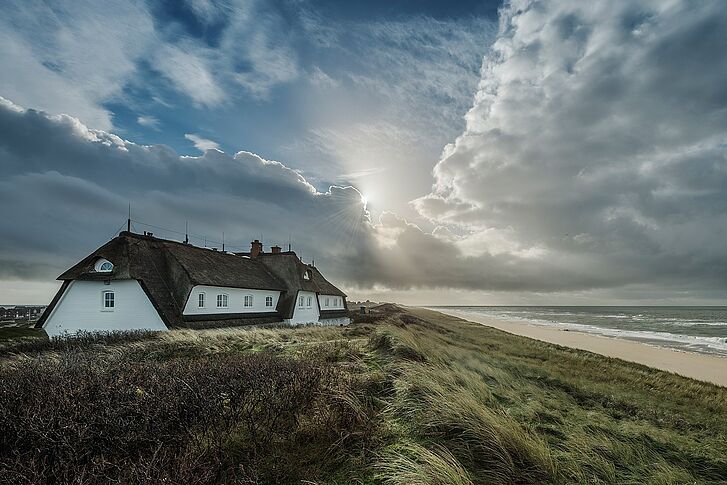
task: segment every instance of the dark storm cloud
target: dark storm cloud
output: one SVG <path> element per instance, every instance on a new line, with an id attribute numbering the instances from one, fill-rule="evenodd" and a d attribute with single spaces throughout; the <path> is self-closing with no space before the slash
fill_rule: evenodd
<path id="1" fill-rule="evenodd" d="M 472 238 L 486 231 L 505 232 L 511 248 L 499 254 L 498 259 L 534 247 L 538 257 L 513 262 L 511 272 L 524 288 L 533 282 L 528 270 L 539 267 L 543 290 L 571 281 L 570 286 L 615 286 L 646 281 L 654 285 L 725 286 L 727 219 L 727 132 L 727 14 L 721 2 L 587 2 L 565 1 L 543 2 L 514 1 L 501 17 L 501 30 L 483 74 L 475 105 L 467 115 L 467 128 L 436 166 L 434 192 L 414 202 L 419 212 L 437 222 L 457 226 Z M 483 239 L 480 251 L 488 251 L 488 238 Z M 581 273 L 571 280 L 568 273 Z"/>
<path id="2" fill-rule="evenodd" d="M 557 282 L 548 282 L 542 266 L 533 266 L 524 273 L 512 273 L 510 269 L 522 256 L 484 254 L 472 256 L 458 246 L 457 237 L 442 228 L 432 235 L 388 212 L 372 223 L 365 211 L 358 190 L 333 186 L 325 193 L 319 192 L 294 170 L 243 151 L 233 157 L 213 149 L 198 157 L 180 156 L 165 146 L 141 146 L 100 130 L 91 130 L 72 117 L 25 110 L 4 99 L 0 104 L 0 218 L 3 222 L 3 237 L 0 243 L 0 279 L 49 280 L 112 236 L 123 226 L 127 204 L 132 203 L 135 219 L 179 231 L 189 219 L 193 235 L 208 235 L 208 245 L 219 247 L 222 230 L 226 233 L 227 249 L 244 250 L 250 240 L 262 234 L 268 244 L 284 244 L 291 235 L 296 250 L 309 261 L 315 258 L 321 268 L 347 287 L 384 286 L 394 288 L 434 287 L 515 289 L 548 287 L 560 289 L 585 282 L 571 275 Z M 148 229 L 163 237 L 182 239 L 181 234 L 138 225 L 137 230 Z M 203 240 L 195 237 L 192 242 L 201 245 Z"/>
<path id="3" fill-rule="evenodd" d="M 162 145 L 143 146 L 103 131 L 91 130 L 74 118 L 22 109 L 9 102 L 0 102 L 0 278 L 49 279 L 111 237 L 125 217 L 126 203 L 131 202 L 137 219 L 182 231 L 188 219 L 193 232 L 219 242 L 223 230 L 229 245 L 245 245 L 262 233 L 268 243 L 286 243 L 289 235 L 307 260 L 314 257 L 322 270 L 344 286 L 376 289 L 449 288 L 473 290 L 557 292 L 606 288 L 621 296 L 632 287 L 642 294 L 689 291 L 712 295 L 727 288 L 727 58 L 727 13 L 718 2 L 589 2 L 556 0 L 548 2 L 513 1 L 503 13 L 499 36 L 484 65 L 473 108 L 466 114 L 467 129 L 444 153 L 434 172 L 433 191 L 412 204 L 437 227 L 430 233 L 390 212 L 371 222 L 355 189 L 334 187 L 322 194 L 294 169 L 243 151 L 233 156 L 212 149 L 197 157 L 185 157 Z M 183 237 L 154 230 L 161 236 Z"/>
<path id="4" fill-rule="evenodd" d="M 64 268 L 99 244 L 112 237 L 123 221 L 125 208 L 130 202 L 137 219 L 162 227 L 183 230 L 185 220 L 189 220 L 194 234 L 209 236 L 210 246 L 218 246 L 224 230 L 228 248 L 242 250 L 251 240 L 263 234 L 269 243 L 284 243 L 291 236 L 298 250 L 310 257 L 340 250 L 346 238 L 362 230 L 367 220 L 359 192 L 352 188 L 332 187 L 327 193 L 319 192 L 298 173 L 281 164 L 244 151 L 231 156 L 216 150 L 209 150 L 199 157 L 180 156 L 165 146 L 141 146 L 102 131 L 89 129 L 75 119 L 64 115 L 53 116 L 19 107 L 0 97 L 0 217 L 3 229 L 0 244 L 0 278 L 46 279 L 54 277 Z M 148 228 L 161 236 L 181 238 L 181 235 Z"/>

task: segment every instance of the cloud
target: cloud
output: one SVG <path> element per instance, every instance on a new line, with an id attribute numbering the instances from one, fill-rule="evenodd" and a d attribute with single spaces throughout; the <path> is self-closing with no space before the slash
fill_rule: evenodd
<path id="1" fill-rule="evenodd" d="M 467 16 L 440 20 L 422 15 L 408 15 L 393 19 L 384 17 L 347 20 L 334 22 L 312 10 L 304 10 L 302 25 L 306 38 L 319 45 L 321 62 L 311 70 L 308 78 L 313 88 L 307 96 L 310 109 L 308 133 L 286 144 L 285 153 L 300 160 L 301 156 L 313 160 L 318 173 L 336 172 L 357 175 L 356 180 L 368 192 L 378 192 L 380 202 L 406 212 L 408 200 L 421 194 L 431 186 L 430 170 L 437 161 L 442 146 L 459 134 L 465 125 L 461 115 L 471 106 L 473 93 L 476 89 L 483 56 L 496 33 L 497 22 L 488 18 Z M 330 58 L 341 58 L 347 61 L 337 63 L 325 62 Z M 407 178 L 407 185 L 393 182 Z"/>
<path id="2" fill-rule="evenodd" d="M 440 112 L 438 99 L 463 103 L 462 89 L 476 90 L 463 132 L 445 148 L 433 172 L 432 191 L 411 204 L 423 220 L 385 212 L 372 221 L 356 188 L 340 186 L 321 191 L 296 169 L 243 150 L 232 156 L 214 149 L 195 157 L 182 156 L 164 145 L 144 146 L 92 127 L 74 117 L 37 111 L 0 99 L 0 216 L 4 232 L 0 242 L 0 279 L 48 280 L 112 236 L 123 223 L 129 201 L 136 220 L 182 230 L 189 219 L 194 243 L 219 241 L 224 230 L 229 246 L 245 246 L 262 232 L 266 243 L 285 243 L 291 235 L 295 247 L 346 288 L 445 293 L 454 289 L 468 295 L 491 291 L 542 295 L 596 291 L 626 299 L 631 295 L 713 295 L 726 290 L 727 188 L 727 61 L 720 47 L 727 44 L 727 15 L 717 2 L 588 2 L 557 0 L 547 3 L 514 1 L 503 10 L 499 34 L 483 65 L 479 82 L 465 79 L 470 63 L 451 78 L 446 68 L 432 72 L 401 54 L 416 75 L 399 87 L 372 76 L 344 77 L 322 65 L 342 86 L 354 83 L 360 91 L 389 89 L 385 95 L 412 103 L 423 120 L 429 115 L 437 127 L 455 114 Z M 352 155 L 362 162 L 346 171 L 362 180 L 380 175 L 390 185 L 372 186 L 372 202 L 379 200 L 374 189 L 398 191 L 429 168 L 425 163 L 407 165 L 407 171 L 395 172 L 397 149 L 416 147 L 422 136 L 417 123 L 394 123 L 391 113 L 379 120 L 358 120 L 350 125 Z M 489 36 L 448 43 L 459 35 L 454 28 L 420 20 L 432 29 L 435 49 L 427 50 L 425 32 L 413 37 L 395 21 L 379 31 L 396 49 L 414 41 L 418 58 L 444 62 L 450 49 L 455 66 L 460 61 L 455 46 L 481 42 L 486 52 Z M 323 126 L 313 130 L 323 149 L 345 154 L 346 133 Z M 224 94 L 229 79 L 216 70 L 217 57 L 198 46 L 187 53 L 204 64 Z M 202 150 L 217 147 L 201 137 L 191 132 L 186 137 Z M 262 75 L 259 93 L 270 92 L 285 76 L 270 83 Z M 382 49 L 382 69 L 398 58 Z M 210 4 L 200 3 L 200 11 L 217 19 Z M 297 61 L 291 56 L 288 73 L 297 73 Z M 376 163 L 363 163 L 368 149 Z M 438 84 L 459 86 L 436 91 Z M 246 52 L 236 59 L 245 67 Z"/>
<path id="3" fill-rule="evenodd" d="M 435 167 L 433 192 L 413 202 L 419 212 L 436 223 L 458 228 L 466 234 L 458 244 L 463 251 L 490 254 L 493 263 L 508 262 L 510 275 L 496 275 L 516 287 L 550 290 L 559 288 L 614 287 L 639 282 L 657 287 L 726 287 L 727 279 L 721 269 L 727 262 L 727 250 L 720 242 L 726 236 L 727 178 L 727 61 L 722 51 L 727 42 L 727 14 L 718 2 L 693 3 L 684 1 L 662 2 L 581 2 L 564 0 L 544 3 L 514 0 L 502 13 L 500 33 L 485 65 L 473 108 L 466 115 L 467 126 Z M 478 255 L 482 272 L 493 268 Z"/>
<path id="4" fill-rule="evenodd" d="M 287 83 L 297 78 L 300 73 L 298 55 L 292 44 L 288 27 L 288 21 L 277 10 L 263 7 L 261 3 L 254 11 L 249 8 L 240 7 L 234 10 L 233 17 L 221 43 L 233 68 L 232 79 L 250 95 L 259 99 L 267 99 L 272 89 L 281 84 Z"/>
<path id="5" fill-rule="evenodd" d="M 210 107 L 218 105 L 224 101 L 226 97 L 225 92 L 213 74 L 215 69 L 208 60 L 214 53 L 210 50 L 190 46 L 180 47 L 173 45 L 164 45 L 155 57 L 154 67 L 170 80 L 176 89 L 188 95 L 196 105 L 203 107 Z"/>
<path id="6" fill-rule="evenodd" d="M 335 88 L 340 86 L 340 82 L 332 78 L 318 66 L 314 66 L 309 75 L 310 82 L 314 85 L 320 88 Z"/>
<path id="7" fill-rule="evenodd" d="M 200 157 L 180 156 L 164 145 L 142 146 L 107 132 L 88 128 L 77 119 L 64 115 L 52 115 L 21 107 L 0 97 L 0 219 L 3 225 L 3 236 L 0 240 L 0 283 L 15 279 L 48 281 L 85 254 L 112 237 L 124 225 L 127 204 L 131 203 L 134 220 L 178 230 L 189 220 L 193 243 L 215 245 L 224 230 L 228 248 L 241 250 L 262 233 L 267 244 L 287 242 L 291 236 L 296 248 L 309 258 L 342 251 L 348 242 L 365 240 L 368 217 L 364 210 L 359 191 L 350 187 L 332 187 L 326 192 L 319 191 L 296 171 L 280 163 L 243 151 L 232 156 L 216 150 L 208 150 Z M 137 230 L 150 230 L 163 237 L 181 237 L 178 233 L 163 231 L 135 223 Z"/>
<path id="8" fill-rule="evenodd" d="M 197 149 L 203 152 L 210 150 L 219 150 L 220 148 L 219 144 L 213 141 L 199 136 L 195 134 L 185 134 L 184 137 L 188 140 L 192 142 Z"/>
<path id="9" fill-rule="evenodd" d="M 262 3 L 241 1 L 216 5 L 211 2 L 196 0 L 187 4 L 193 23 L 199 23 L 202 30 L 219 32 L 219 40 L 211 44 L 178 26 L 177 22 L 159 14 L 157 5 L 140 2 L 106 2 L 102 5 L 88 0 L 81 0 L 63 4 L 50 4 L 46 2 L 9 0 L 3 4 L 3 14 L 0 18 L 0 62 L 8 67 L 0 78 L 0 94 L 24 106 L 55 113 L 66 113 L 97 129 L 112 130 L 114 114 L 108 106 L 114 103 L 133 104 L 140 102 L 129 95 L 129 91 L 149 93 L 152 98 L 170 88 L 188 97 L 196 108 L 210 108 L 220 106 L 241 95 L 264 99 L 275 86 L 295 79 L 299 73 L 297 56 L 285 34 L 285 21 L 278 12 Z"/>
<path id="10" fill-rule="evenodd" d="M 150 115 L 142 115 L 137 117 L 137 122 L 138 124 L 145 127 L 151 128 L 158 131 L 160 126 L 160 122 L 158 118 Z"/>
<path id="11" fill-rule="evenodd" d="M 96 3 L 81 0 L 64 4 L 49 4 L 42 2 L 3 2 L 3 14 L 0 18 L 0 60 L 5 68 L 0 80 L 0 94 L 24 105 L 53 112 L 70 113 L 87 124 L 102 129 L 111 129 L 113 116 L 103 104 L 121 95 L 123 87 L 136 73 L 136 58 L 144 53 L 147 45 L 153 41 L 153 23 L 144 8 L 132 2 L 105 3 L 102 13 Z"/>

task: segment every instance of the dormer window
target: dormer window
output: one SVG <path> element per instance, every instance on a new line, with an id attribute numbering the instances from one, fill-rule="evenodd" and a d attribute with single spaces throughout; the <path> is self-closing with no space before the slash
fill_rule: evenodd
<path id="1" fill-rule="evenodd" d="M 109 261 L 105 259 L 101 258 L 96 262 L 95 267 L 95 271 L 98 272 L 112 272 L 114 265 Z"/>
<path id="2" fill-rule="evenodd" d="M 310 270 L 306 270 L 303 276 L 304 280 L 310 280 L 311 278 L 311 272 Z"/>

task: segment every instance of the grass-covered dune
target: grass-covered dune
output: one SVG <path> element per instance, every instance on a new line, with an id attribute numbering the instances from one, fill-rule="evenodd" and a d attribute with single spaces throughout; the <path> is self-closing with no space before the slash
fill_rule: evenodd
<path id="1" fill-rule="evenodd" d="M 84 338 L 74 342 L 9 339 L 0 344 L 0 482 L 25 483 L 49 482 L 62 483 L 406 483 L 410 484 L 535 483 L 716 483 L 727 481 L 727 389 L 613 359 L 519 337 L 426 310 L 391 311 L 345 328 L 183 330 L 166 333 Z"/>

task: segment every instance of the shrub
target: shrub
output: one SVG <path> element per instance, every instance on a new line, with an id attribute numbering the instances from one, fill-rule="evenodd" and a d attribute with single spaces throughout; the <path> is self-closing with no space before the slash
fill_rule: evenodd
<path id="1" fill-rule="evenodd" d="M 257 480 L 266 476 L 289 477 L 296 473 L 271 466 L 266 470 L 258 465 L 269 454 L 273 442 L 288 437 L 298 429 L 301 414 L 317 406 L 326 389 L 337 388 L 340 375 L 333 367 L 315 361 L 279 357 L 263 353 L 247 355 L 137 362 L 120 359 L 103 359 L 86 352 L 68 351 L 56 359 L 20 360 L 0 372 L 0 482 L 37 482 L 90 483 L 109 480 L 132 482 L 167 481 L 197 483 L 223 480 L 226 475 Z M 329 415 L 320 418 L 347 423 L 342 409 L 329 408 Z M 233 444 L 235 463 L 228 460 Z"/>
<path id="2" fill-rule="evenodd" d="M 81 332 L 65 337 L 55 336 L 49 339 L 25 339 L 0 345 L 0 354 L 28 354 L 49 351 L 63 351 L 89 348 L 98 345 L 115 345 L 158 338 L 160 332 L 144 330 L 136 330 L 132 331 L 94 332 Z"/>

